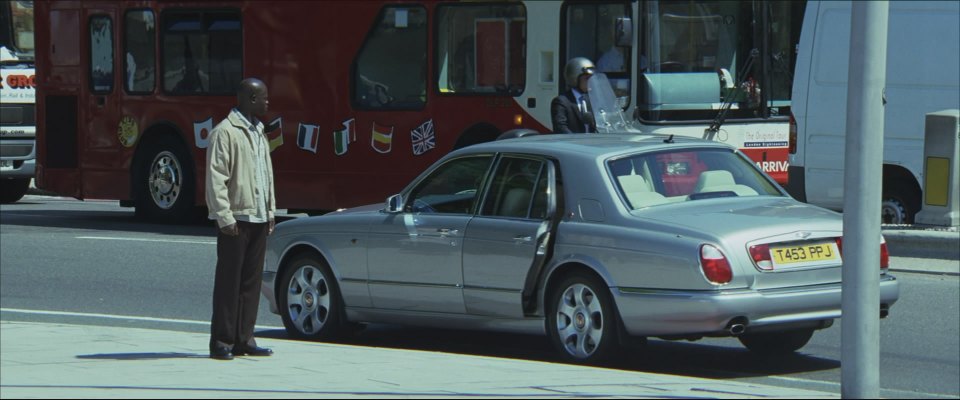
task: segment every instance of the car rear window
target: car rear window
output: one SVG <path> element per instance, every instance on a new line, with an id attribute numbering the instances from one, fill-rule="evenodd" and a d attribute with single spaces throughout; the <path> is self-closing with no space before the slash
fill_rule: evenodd
<path id="1" fill-rule="evenodd" d="M 774 196 L 783 196 L 768 178 L 748 160 L 732 151 L 720 149 L 696 149 L 694 150 L 672 151 L 640 154 L 609 160 L 607 164 L 611 176 L 622 197 L 631 209 L 636 209 L 670 203 L 722 197 L 744 197 L 765 195 Z"/>

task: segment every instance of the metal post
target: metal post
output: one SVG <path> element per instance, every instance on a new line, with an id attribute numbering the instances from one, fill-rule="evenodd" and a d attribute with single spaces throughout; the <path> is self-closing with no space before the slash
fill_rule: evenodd
<path id="1" fill-rule="evenodd" d="M 841 364 L 841 394 L 843 398 L 879 398 L 879 260 L 883 138 L 884 122 L 883 94 L 886 71 L 886 50 L 889 3 L 885 1 L 853 1 L 852 5 L 846 126 L 843 231 L 842 311 Z"/>

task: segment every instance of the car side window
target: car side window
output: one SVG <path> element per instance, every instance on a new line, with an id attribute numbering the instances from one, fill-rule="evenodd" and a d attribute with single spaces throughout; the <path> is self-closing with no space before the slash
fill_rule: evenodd
<path id="1" fill-rule="evenodd" d="M 436 169 L 420 182 L 411 192 L 406 208 L 406 212 L 429 213 L 472 214 L 476 208 L 479 190 L 492 162 L 492 155 L 459 158 L 448 161 Z"/>
<path id="2" fill-rule="evenodd" d="M 544 163 L 540 160 L 512 157 L 504 157 L 498 164 L 487 196 L 480 215 L 519 218 L 527 218 L 544 219 L 546 212 L 546 177 Z"/>

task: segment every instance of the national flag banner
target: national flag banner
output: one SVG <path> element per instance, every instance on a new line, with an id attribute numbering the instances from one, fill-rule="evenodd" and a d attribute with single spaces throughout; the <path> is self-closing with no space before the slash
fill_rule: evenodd
<path id="1" fill-rule="evenodd" d="M 198 148 L 207 148 L 208 146 L 209 135 L 213 128 L 213 121 L 212 116 L 206 120 L 199 122 L 193 122 L 194 130 L 195 143 Z"/>
<path id="2" fill-rule="evenodd" d="M 319 127 L 315 125 L 299 123 L 297 139 L 297 146 L 301 149 L 315 153 L 317 152 L 318 133 Z"/>
<path id="3" fill-rule="evenodd" d="M 434 148 L 435 146 L 435 133 L 432 119 L 411 131 L 411 138 L 412 150 L 414 155 L 420 155 Z"/>
<path id="4" fill-rule="evenodd" d="M 349 144 L 356 141 L 355 120 L 356 119 L 352 118 L 342 123 L 344 128 L 333 132 L 334 146 L 334 152 L 338 157 L 347 153 Z"/>
<path id="5" fill-rule="evenodd" d="M 283 144 L 282 117 L 278 116 L 268 124 L 265 126 L 264 131 L 267 136 L 269 140 L 270 151 L 272 152 Z M 275 130 L 277 132 L 274 134 Z"/>
<path id="6" fill-rule="evenodd" d="M 380 153 L 389 153 L 392 148 L 392 139 L 394 127 L 392 126 L 387 127 L 381 126 L 374 122 L 372 131 L 371 144 L 374 150 Z"/>

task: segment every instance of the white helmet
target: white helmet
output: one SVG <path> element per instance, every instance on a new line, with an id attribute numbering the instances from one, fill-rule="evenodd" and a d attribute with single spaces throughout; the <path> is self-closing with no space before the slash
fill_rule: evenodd
<path id="1" fill-rule="evenodd" d="M 564 69 L 564 76 L 568 87 L 577 87 L 579 76 L 586 74 L 592 75 L 595 71 L 595 65 L 588 59 L 584 57 L 577 57 L 569 60 Z"/>

